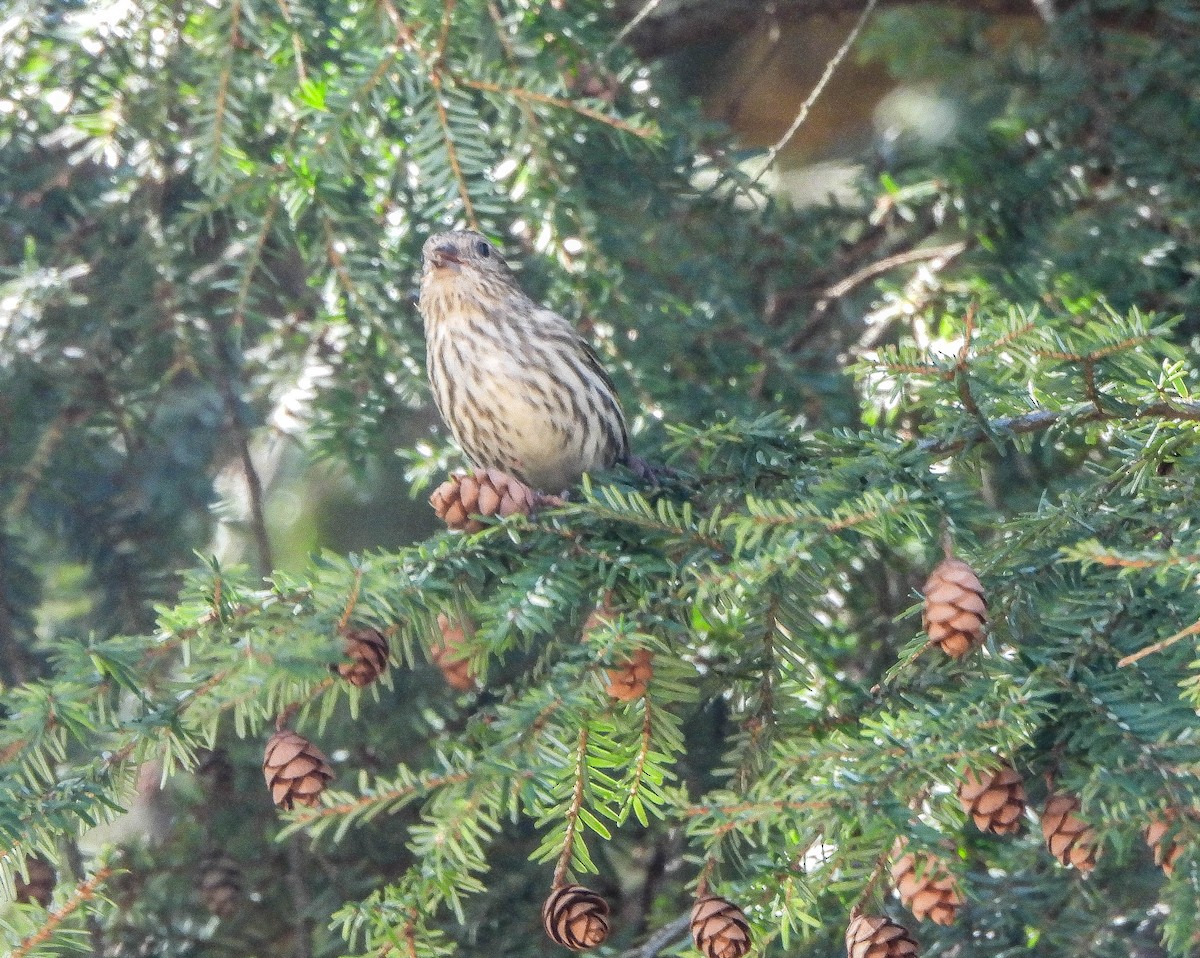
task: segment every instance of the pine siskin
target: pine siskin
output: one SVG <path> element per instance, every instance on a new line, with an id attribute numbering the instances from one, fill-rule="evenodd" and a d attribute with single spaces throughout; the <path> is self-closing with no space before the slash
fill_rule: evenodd
<path id="1" fill-rule="evenodd" d="M 497 468 L 538 489 L 551 492 L 563 490 L 577 482 L 583 473 L 629 460 L 626 425 L 613 385 L 593 350 L 562 316 L 533 302 L 518 286 L 515 277 L 494 246 L 476 231 L 459 230 L 430 236 L 423 248 L 424 266 L 419 300 L 427 341 L 427 370 L 438 410 L 471 463 L 478 469 Z"/>

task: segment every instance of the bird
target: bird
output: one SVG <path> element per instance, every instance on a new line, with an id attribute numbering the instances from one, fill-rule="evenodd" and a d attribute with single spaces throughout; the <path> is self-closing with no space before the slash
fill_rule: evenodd
<path id="1" fill-rule="evenodd" d="M 471 465 L 480 470 L 497 469 L 544 493 L 561 493 L 577 483 L 584 473 L 610 468 L 631 459 L 627 427 L 614 384 L 593 349 L 562 315 L 537 303 L 524 292 L 496 246 L 475 230 L 454 230 L 429 236 L 422 249 L 423 265 L 418 304 L 425 328 L 427 372 L 438 411 Z"/>

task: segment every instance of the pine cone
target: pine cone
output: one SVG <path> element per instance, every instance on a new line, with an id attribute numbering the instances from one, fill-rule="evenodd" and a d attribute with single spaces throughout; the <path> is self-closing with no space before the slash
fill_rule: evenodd
<path id="1" fill-rule="evenodd" d="M 470 474 L 453 475 L 435 489 L 429 500 L 437 516 L 446 522 L 449 529 L 474 533 L 486 527 L 476 516 L 486 518 L 497 516 L 503 518 L 517 513 L 528 515 L 540 506 L 562 504 L 560 497 L 541 495 L 515 478 L 497 469 L 491 468 Z"/>
<path id="2" fill-rule="evenodd" d="M 1094 829 L 1075 814 L 1082 807 L 1079 799 L 1071 795 L 1060 793 L 1049 797 L 1042 812 L 1041 825 L 1043 834 L 1050 852 L 1064 865 L 1071 865 L 1083 872 L 1093 870 L 1097 860 L 1096 836 Z"/>
<path id="3" fill-rule="evenodd" d="M 388 668 L 389 645 L 387 639 L 379 630 L 369 627 L 352 627 L 344 630 L 345 654 L 350 661 L 332 666 L 332 670 L 356 687 L 362 688 L 376 681 Z"/>
<path id="4" fill-rule="evenodd" d="M 918 945 L 905 928 L 884 916 L 868 916 L 859 914 L 852 916 L 845 937 L 848 958 L 911 958 L 917 954 Z"/>
<path id="5" fill-rule="evenodd" d="M 617 701 L 626 702 L 638 699 L 645 694 L 649 683 L 653 676 L 652 653 L 646 649 L 637 649 L 631 659 L 615 669 L 607 670 L 609 682 L 607 689 L 608 695 Z"/>
<path id="6" fill-rule="evenodd" d="M 703 895 L 696 899 L 691 915 L 690 928 L 695 945 L 706 958 L 741 958 L 751 949 L 752 941 L 749 926 L 745 916 L 741 909 L 724 898 L 713 895 Z"/>
<path id="7" fill-rule="evenodd" d="M 476 687 L 475 677 L 471 670 L 469 656 L 461 650 L 470 624 L 452 625 L 448 616 L 443 613 L 438 615 L 437 620 L 441 635 L 441 641 L 434 643 L 431 654 L 432 660 L 441 670 L 447 683 L 453 688 L 459 691 L 470 691 Z"/>
<path id="8" fill-rule="evenodd" d="M 333 772 L 324 754 L 305 738 L 289 730 L 276 731 L 265 747 L 263 766 L 264 776 L 275 805 L 287 811 L 297 806 L 314 807 L 321 792 L 333 777 Z"/>
<path id="9" fill-rule="evenodd" d="M 996 769 L 977 773 L 973 770 L 967 770 L 957 792 L 959 800 L 965 812 L 970 815 L 979 829 L 984 832 L 1000 835 L 1014 834 L 1021 830 L 1026 798 L 1022 777 L 1011 766 L 1003 765 Z"/>
<path id="10" fill-rule="evenodd" d="M 579 951 L 597 947 L 607 938 L 609 931 L 608 917 L 609 905 L 601 895 L 578 884 L 566 884 L 553 889 L 542 907 L 542 922 L 547 935 L 556 943 L 575 951 Z"/>
<path id="11" fill-rule="evenodd" d="M 52 866 L 41 856 L 29 856 L 26 860 L 27 880 L 22 879 L 19 873 L 15 877 L 15 900 L 20 903 L 35 903 L 45 909 L 49 906 L 56 883 L 56 874 Z"/>
<path id="12" fill-rule="evenodd" d="M 987 606 L 981 583 L 969 565 L 955 558 L 947 558 L 934 568 L 922 590 L 925 598 L 923 621 L 924 627 L 931 640 L 952 658 L 960 658 L 983 641 L 983 633 Z"/>
<path id="13" fill-rule="evenodd" d="M 940 925 L 951 925 L 957 917 L 957 910 L 964 900 L 959 889 L 957 880 L 942 861 L 932 854 L 924 854 L 919 857 L 912 852 L 900 856 L 893 864 L 891 870 L 892 879 L 905 907 L 909 908 L 918 920 L 928 919 Z"/>
<path id="14" fill-rule="evenodd" d="M 1161 867 L 1167 876 L 1172 875 L 1176 863 L 1184 851 L 1177 835 L 1168 835 L 1174 828 L 1179 818 L 1179 813 L 1173 809 L 1169 809 L 1165 812 L 1155 816 L 1145 831 L 1146 841 L 1153 851 L 1155 863 Z M 1195 812 L 1184 812 L 1188 817 L 1200 820 L 1200 815 Z"/>
<path id="15" fill-rule="evenodd" d="M 237 912 L 243 900 L 242 874 L 239 864 L 227 854 L 217 852 L 207 856 L 200 864 L 199 896 L 210 912 L 221 918 L 229 918 Z"/>

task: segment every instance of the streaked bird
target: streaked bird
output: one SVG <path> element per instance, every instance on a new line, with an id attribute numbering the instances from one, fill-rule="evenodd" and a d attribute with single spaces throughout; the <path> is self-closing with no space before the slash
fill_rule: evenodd
<path id="1" fill-rule="evenodd" d="M 419 306 L 425 325 L 427 370 L 438 410 L 471 464 L 477 468 L 498 468 L 542 492 L 559 492 L 576 483 L 585 472 L 607 468 L 630 458 L 627 429 L 614 387 L 592 348 L 562 316 L 535 303 L 524 293 L 497 249 L 477 231 L 459 230 L 433 235 L 425 242 Z"/>

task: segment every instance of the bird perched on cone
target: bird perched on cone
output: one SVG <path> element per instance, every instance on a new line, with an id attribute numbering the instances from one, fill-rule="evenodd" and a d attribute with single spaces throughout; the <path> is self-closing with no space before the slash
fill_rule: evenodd
<path id="1" fill-rule="evenodd" d="M 559 492 L 576 483 L 585 472 L 605 469 L 629 459 L 629 444 L 624 417 L 613 384 L 592 348 L 562 316 L 535 303 L 523 292 L 498 250 L 478 231 L 456 230 L 431 236 L 424 245 L 419 307 L 424 321 L 427 347 L 427 370 L 438 410 L 471 464 L 479 470 L 499 469 L 539 491 Z"/>

